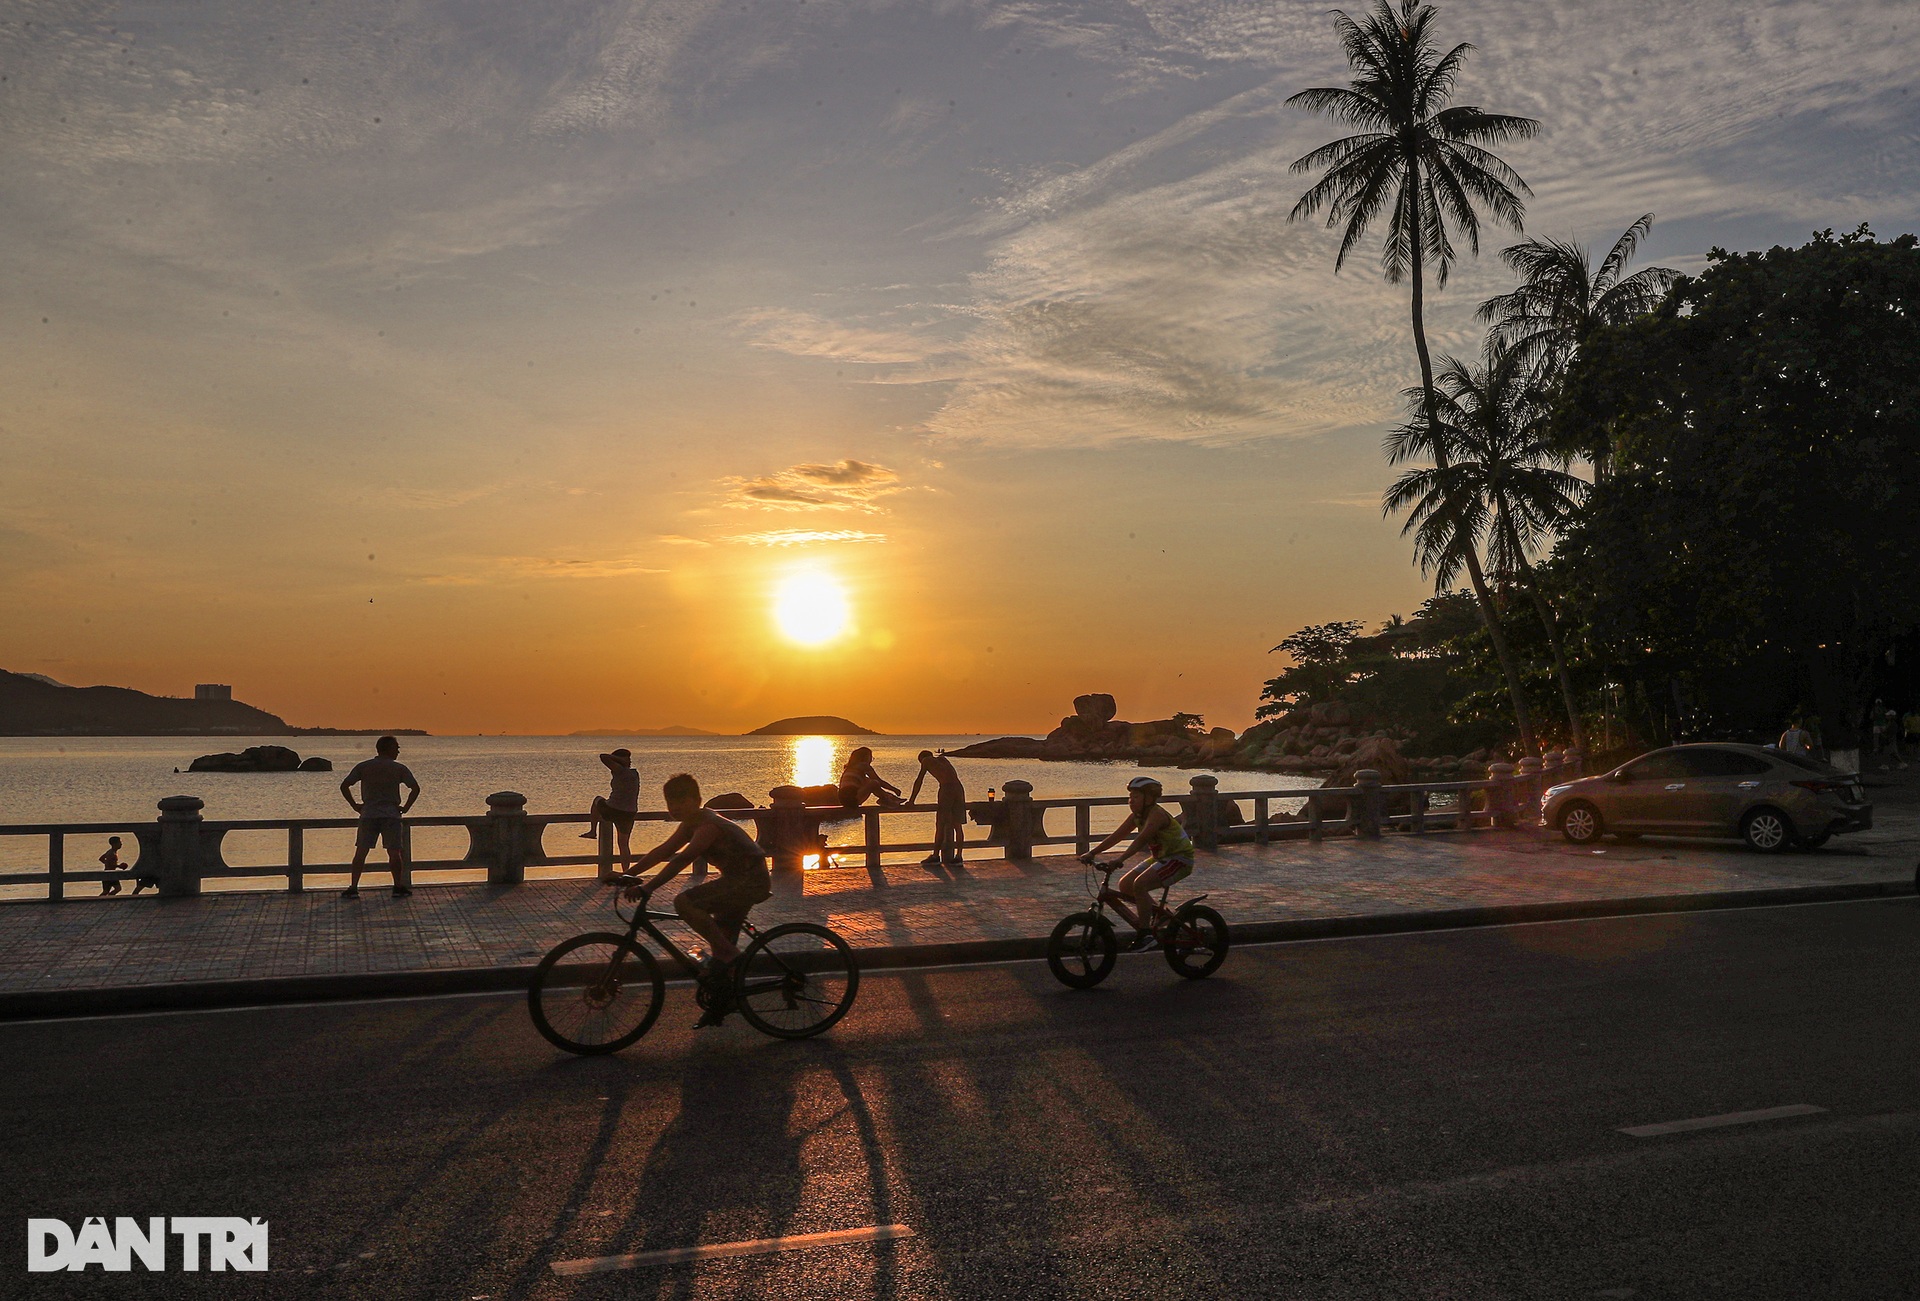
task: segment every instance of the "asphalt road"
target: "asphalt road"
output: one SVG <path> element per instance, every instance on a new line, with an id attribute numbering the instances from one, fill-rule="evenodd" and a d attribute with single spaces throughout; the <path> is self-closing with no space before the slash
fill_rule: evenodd
<path id="1" fill-rule="evenodd" d="M 1210 982 L 1182 983 L 1152 954 L 1127 959 L 1105 988 L 1075 994 L 1034 964 L 869 976 L 851 1018 L 822 1041 L 780 1044 L 736 1023 L 696 1035 L 684 986 L 648 1040 L 614 1059 L 565 1059 L 535 1036 L 517 999 L 479 997 L 0 1025 L 0 1217 L 15 1225 L 0 1280 L 5 1295 L 433 1298 L 1038 1297 L 1888 1298 L 1920 1295 L 1920 1098 L 1914 1007 L 1919 903 L 1902 900 L 1635 918 L 1244 948 Z M 19 1242 L 25 1216 L 261 1215 L 272 1222 L 271 1274 L 27 1274 Z M 552 1264 L 607 1255 L 899 1223 L 915 1237 L 562 1278 Z M 1620 1127 L 1796 1104 L 1823 1114 L 1637 1139 Z"/>

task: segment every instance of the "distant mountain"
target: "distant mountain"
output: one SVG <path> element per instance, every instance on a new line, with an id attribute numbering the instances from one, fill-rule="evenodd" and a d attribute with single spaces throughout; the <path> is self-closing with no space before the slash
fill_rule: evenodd
<path id="1" fill-rule="evenodd" d="M 581 737 L 601 737 L 660 738 L 685 737 L 709 737 L 723 735 L 712 731 L 680 725 L 672 725 L 660 728 L 605 728 L 587 729 L 570 732 L 568 736 Z"/>
<path id="2" fill-rule="evenodd" d="M 877 736 L 881 734 L 861 727 L 847 719 L 835 716 L 801 716 L 778 720 L 744 735 L 750 736 L 835 735 Z"/>
<path id="3" fill-rule="evenodd" d="M 0 735 L 64 735 L 87 736 L 138 735 L 243 735 L 348 734 L 334 729 L 296 729 L 276 715 L 238 701 L 192 699 L 155 696 L 132 689 L 108 686 L 74 687 L 56 684 L 38 675 L 0 671 Z"/>

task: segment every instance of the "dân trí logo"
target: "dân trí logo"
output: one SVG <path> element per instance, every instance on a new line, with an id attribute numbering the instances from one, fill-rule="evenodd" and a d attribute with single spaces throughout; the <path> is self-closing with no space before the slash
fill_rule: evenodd
<path id="1" fill-rule="evenodd" d="M 77 1231 L 60 1219 L 28 1218 L 28 1272 L 82 1271 L 96 1265 L 109 1272 L 130 1272 L 136 1260 L 148 1271 L 166 1271 L 171 1253 L 185 1271 L 266 1271 L 268 1267 L 268 1222 L 259 1218 L 223 1217 L 150 1217 L 144 1220 L 121 1216 L 110 1227 L 104 1217 L 88 1217 Z M 169 1239 L 177 1239 L 177 1252 L 169 1253 Z"/>

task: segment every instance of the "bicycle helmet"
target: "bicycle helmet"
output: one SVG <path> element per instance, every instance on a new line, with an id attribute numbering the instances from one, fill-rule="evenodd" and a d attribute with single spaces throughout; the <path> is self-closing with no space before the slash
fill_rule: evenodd
<path id="1" fill-rule="evenodd" d="M 1133 779 L 1129 782 L 1127 787 L 1128 791 L 1145 790 L 1160 791 L 1164 788 L 1159 780 L 1145 776 L 1141 776 Z"/>

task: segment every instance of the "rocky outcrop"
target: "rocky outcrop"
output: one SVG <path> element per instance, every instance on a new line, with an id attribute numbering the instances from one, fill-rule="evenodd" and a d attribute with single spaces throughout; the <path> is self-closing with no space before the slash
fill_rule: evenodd
<path id="1" fill-rule="evenodd" d="M 191 762 L 188 772 L 251 773 L 294 772 L 303 770 L 303 759 L 294 751 L 281 745 L 251 746 L 238 753 L 226 752 L 200 756 Z M 304 769 L 308 771 L 330 771 L 331 764 L 324 769 Z"/>
<path id="2" fill-rule="evenodd" d="M 1075 710 L 1044 738 L 1003 737 L 948 752 L 950 757 L 1073 760 L 1132 760 L 1159 765 L 1282 772 L 1330 777 L 1329 785 L 1351 784 L 1352 772 L 1370 767 L 1381 771 L 1386 783 L 1403 783 L 1419 777 L 1463 780 L 1486 775 L 1489 753 L 1483 750 L 1464 756 L 1408 757 L 1401 750 L 1414 736 L 1404 729 L 1376 727 L 1340 701 L 1323 702 L 1259 723 L 1238 735 L 1223 726 L 1204 731 L 1181 718 L 1132 723 L 1117 719 L 1112 696 L 1090 693 L 1075 698 Z"/>
<path id="3" fill-rule="evenodd" d="M 330 760 L 319 756 L 311 756 L 299 762 L 298 771 L 305 772 L 333 772 L 333 765 Z"/>

